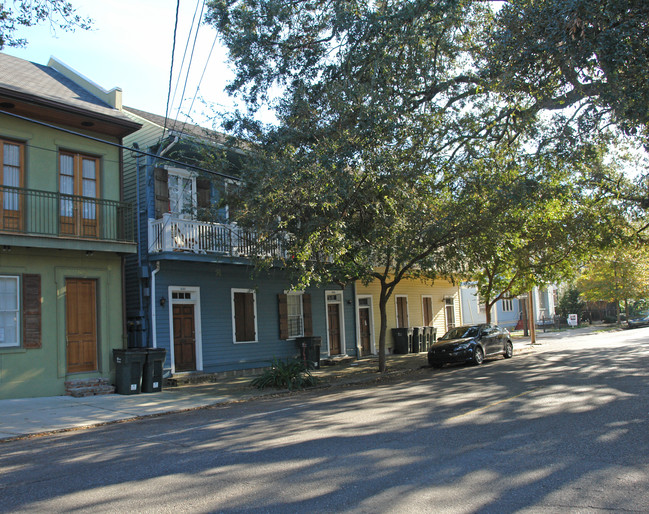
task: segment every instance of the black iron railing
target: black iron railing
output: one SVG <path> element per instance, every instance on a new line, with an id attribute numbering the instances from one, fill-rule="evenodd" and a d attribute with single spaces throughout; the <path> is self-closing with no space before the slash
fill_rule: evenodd
<path id="1" fill-rule="evenodd" d="M 134 242 L 134 210 L 132 204 L 116 201 L 6 186 L 0 186 L 0 232 L 61 237 L 66 238 L 77 238 L 121 242 Z"/>

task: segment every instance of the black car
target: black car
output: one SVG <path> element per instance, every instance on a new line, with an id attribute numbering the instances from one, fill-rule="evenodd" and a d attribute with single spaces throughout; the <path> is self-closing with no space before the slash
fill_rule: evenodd
<path id="1" fill-rule="evenodd" d="M 428 361 L 431 367 L 440 368 L 446 363 L 471 362 L 478 365 L 482 363 L 485 358 L 497 355 L 502 355 L 506 358 L 511 358 L 513 354 L 513 346 L 508 330 L 491 324 L 479 324 L 456 327 L 450 330 L 433 344 L 428 351 Z"/>
<path id="2" fill-rule="evenodd" d="M 649 315 L 640 318 L 630 319 L 626 322 L 629 328 L 633 328 L 644 327 L 649 326 Z"/>

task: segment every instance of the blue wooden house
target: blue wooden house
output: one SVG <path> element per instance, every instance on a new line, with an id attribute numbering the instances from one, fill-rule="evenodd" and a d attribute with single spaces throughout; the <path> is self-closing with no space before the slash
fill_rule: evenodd
<path id="1" fill-rule="evenodd" d="M 252 253 L 260 251 L 254 234 L 239 228 L 230 218 L 227 206 L 216 208 L 221 191 L 236 182 L 236 154 L 225 150 L 223 135 L 194 125 L 190 125 L 125 106 L 123 112 L 143 127 L 125 140 L 125 144 L 140 149 L 125 154 L 124 196 L 138 207 L 138 255 L 129 256 L 126 263 L 126 298 L 129 345 L 166 348 L 165 371 L 169 374 L 200 372 L 242 372 L 267 367 L 273 358 L 287 358 L 297 354 L 296 339 L 305 336 L 320 336 L 321 356 L 356 355 L 353 286 L 345 288 L 335 285 L 298 291 L 292 290 L 285 271 L 279 267 L 257 273 L 251 263 Z M 197 151 L 226 155 L 214 169 L 200 169 Z M 262 251 L 278 256 L 282 253 L 281 240 L 266 243 Z"/>

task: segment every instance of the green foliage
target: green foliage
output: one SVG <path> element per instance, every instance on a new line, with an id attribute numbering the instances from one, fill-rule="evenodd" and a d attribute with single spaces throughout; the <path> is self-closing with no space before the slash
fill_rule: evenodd
<path id="1" fill-rule="evenodd" d="M 49 21 L 51 27 L 67 31 L 72 31 L 77 27 L 85 30 L 90 29 L 92 23 L 91 19 L 79 16 L 71 3 L 65 0 L 20 0 L 18 1 L 0 3 L 0 50 L 6 46 L 13 47 L 23 47 L 28 43 L 24 38 L 15 37 L 21 27 L 28 27 Z"/>
<path id="2" fill-rule="evenodd" d="M 316 385 L 317 379 L 312 375 L 310 371 L 312 367 L 305 364 L 302 360 L 296 359 L 289 359 L 283 360 L 275 358 L 271 363 L 271 367 L 259 376 L 252 380 L 251 385 L 260 389 L 269 387 L 278 388 L 287 388 L 290 390 L 298 390 Z"/>
<path id="3" fill-rule="evenodd" d="M 573 134 L 566 131 L 567 119 L 537 115 L 545 107 L 530 100 L 544 92 L 526 90 L 493 61 L 510 48 L 506 39 L 496 39 L 508 19 L 494 13 L 488 1 L 460 0 L 389 2 L 348 1 L 210 0 L 207 16 L 226 44 L 236 75 L 228 90 L 242 99 L 249 110 L 234 117 L 227 125 L 243 140 L 255 142 L 236 198 L 238 222 L 271 238 L 290 233 L 288 258 L 282 263 L 295 272 L 295 285 L 378 281 L 380 288 L 379 370 L 385 370 L 386 305 L 398 282 L 405 277 L 435 278 L 461 272 L 490 275 L 493 299 L 502 291 L 525 288 L 549 279 L 551 268 L 568 270 L 567 257 L 578 255 L 578 243 L 592 227 L 599 228 L 595 212 L 608 213 L 607 198 L 589 197 L 599 190 L 586 180 L 588 164 L 602 162 L 598 151 L 608 135 L 585 125 Z M 262 104 L 270 107 L 279 119 L 277 125 L 265 126 L 253 117 Z M 469 257 L 468 245 L 479 250 Z"/>
<path id="4" fill-rule="evenodd" d="M 649 251 L 645 246 L 637 247 L 629 245 L 598 254 L 585 266 L 576 286 L 582 291 L 582 296 L 589 301 L 595 301 L 618 302 L 624 300 L 641 300 L 649 297 Z"/>
<path id="5" fill-rule="evenodd" d="M 561 295 L 558 307 L 560 315 L 566 318 L 570 314 L 577 314 L 581 320 L 581 314 L 584 308 L 584 304 L 578 289 L 574 287 L 570 287 Z"/>

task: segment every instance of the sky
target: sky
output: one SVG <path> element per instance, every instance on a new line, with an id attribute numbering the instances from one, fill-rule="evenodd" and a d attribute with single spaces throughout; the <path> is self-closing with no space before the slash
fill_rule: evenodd
<path id="1" fill-rule="evenodd" d="M 15 35 L 28 39 L 28 45 L 22 49 L 5 47 L 2 52 L 40 64 L 46 64 L 53 56 L 107 91 L 116 87 L 122 89 L 124 105 L 161 115 L 166 113 L 177 0 L 70 0 L 79 15 L 93 19 L 93 28 L 88 31 L 78 29 L 73 33 L 51 28 L 47 23 L 34 27 L 22 29 Z M 196 30 L 191 31 L 193 19 L 198 19 L 204 0 L 180 0 L 172 89 L 170 116 L 185 121 L 185 116 L 190 113 L 190 121 L 213 129 L 211 119 L 215 111 L 232 110 L 235 104 L 223 90 L 232 73 L 227 65 L 225 49 L 217 42 L 208 61 L 208 57 L 215 40 L 216 30 L 201 23 L 190 67 L 190 56 Z M 188 40 L 190 42 L 183 62 Z"/>

